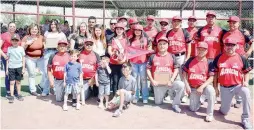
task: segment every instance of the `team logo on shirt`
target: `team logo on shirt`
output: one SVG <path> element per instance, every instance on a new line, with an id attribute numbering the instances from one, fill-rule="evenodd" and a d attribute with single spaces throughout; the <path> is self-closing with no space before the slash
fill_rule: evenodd
<path id="1" fill-rule="evenodd" d="M 60 65 L 60 63 L 58 62 L 54 62 L 53 65 Z"/>
<path id="2" fill-rule="evenodd" d="M 225 67 L 226 67 L 226 63 L 220 63 L 219 66 L 220 68 Z"/>
<path id="3" fill-rule="evenodd" d="M 192 73 L 191 72 L 189 80 L 190 79 L 194 79 L 205 80 L 206 77 L 200 74 L 196 74 Z"/>
<path id="4" fill-rule="evenodd" d="M 94 66 L 93 66 L 89 64 L 84 64 L 83 63 L 82 68 L 85 68 L 90 70 L 94 70 Z"/>
<path id="5" fill-rule="evenodd" d="M 232 74 L 236 76 L 238 76 L 238 71 L 234 69 L 230 68 L 222 68 L 220 73 L 220 77 L 221 76 L 228 74 Z"/>
<path id="6" fill-rule="evenodd" d="M 169 46 L 182 46 L 182 42 L 178 41 L 169 41 Z"/>
<path id="7" fill-rule="evenodd" d="M 219 39 L 216 37 L 212 36 L 208 36 L 204 38 L 204 41 L 214 41 L 219 42 Z"/>
<path id="8" fill-rule="evenodd" d="M 156 72 L 170 72 L 170 68 L 168 67 L 156 67 L 155 73 Z"/>
<path id="9" fill-rule="evenodd" d="M 60 66 L 56 66 L 54 71 L 56 72 L 60 71 L 64 71 L 64 67 Z"/>

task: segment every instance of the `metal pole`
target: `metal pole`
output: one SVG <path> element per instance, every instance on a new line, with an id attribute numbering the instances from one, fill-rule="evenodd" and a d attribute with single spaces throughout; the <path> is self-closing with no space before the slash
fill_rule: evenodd
<path id="1" fill-rule="evenodd" d="M 65 16 L 66 11 L 64 6 L 63 9 L 63 13 Z M 65 22 L 65 18 L 64 16 L 64 20 Z"/>
<path id="2" fill-rule="evenodd" d="M 73 27 L 72 28 L 74 33 L 75 31 L 75 0 L 72 0 L 72 15 Z"/>
<path id="3" fill-rule="evenodd" d="M 103 26 L 105 29 L 105 0 L 103 0 Z"/>
<path id="4" fill-rule="evenodd" d="M 37 23 L 39 26 L 40 22 L 40 16 L 39 13 L 40 15 L 39 10 L 39 0 L 37 0 Z"/>
<path id="5" fill-rule="evenodd" d="M 242 15 L 242 0 L 239 0 L 239 14 L 238 14 L 240 19 L 241 19 Z M 242 22 L 240 20 L 240 25 L 241 27 Z"/>
<path id="6" fill-rule="evenodd" d="M 192 15 L 195 16 L 195 10 L 196 0 L 193 0 L 193 10 Z"/>
<path id="7" fill-rule="evenodd" d="M 15 12 L 15 4 L 13 4 L 13 12 Z M 13 22 L 15 22 L 15 14 L 13 14 Z"/>

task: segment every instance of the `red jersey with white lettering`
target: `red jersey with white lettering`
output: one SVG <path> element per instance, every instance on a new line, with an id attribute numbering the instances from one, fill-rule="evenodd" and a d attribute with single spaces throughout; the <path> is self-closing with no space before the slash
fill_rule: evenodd
<path id="1" fill-rule="evenodd" d="M 251 69 L 248 62 L 246 58 L 238 54 L 236 54 L 233 56 L 229 56 L 224 53 L 222 53 L 216 57 L 213 64 L 214 66 L 214 72 L 218 72 L 218 82 L 219 82 L 221 86 L 225 86 L 226 87 L 234 85 L 238 85 L 243 83 L 243 75 L 249 72 Z"/>
<path id="2" fill-rule="evenodd" d="M 186 52 L 186 46 L 187 46 L 186 44 L 191 42 L 190 36 L 188 32 L 184 29 L 179 29 L 176 31 L 175 32 L 173 29 L 171 31 L 170 29 L 166 35 L 167 39 L 168 38 L 169 43 L 168 52 L 174 54 L 183 53 L 181 52 Z"/>
<path id="3" fill-rule="evenodd" d="M 48 68 L 51 69 L 52 69 L 53 73 L 53 75 L 56 79 L 61 80 L 65 79 L 64 78 L 64 68 L 66 64 L 70 61 L 70 56 L 67 52 L 61 55 L 60 53 L 58 53 L 54 54 L 50 56 L 48 63 Z"/>
<path id="4" fill-rule="evenodd" d="M 171 77 L 172 76 L 174 69 L 174 68 L 178 68 L 179 67 L 175 62 L 171 54 L 169 53 L 168 52 L 165 56 L 161 56 L 158 53 L 151 55 L 148 61 L 147 66 L 148 69 L 151 69 L 151 72 L 154 79 L 154 73 L 170 73 Z"/>
<path id="5" fill-rule="evenodd" d="M 144 29 L 144 30 L 150 39 L 152 39 L 152 42 L 153 40 L 157 34 L 158 32 L 157 28 L 153 27 L 146 26 Z"/>
<path id="6" fill-rule="evenodd" d="M 208 46 L 208 49 L 207 58 L 214 59 L 217 55 L 221 53 L 222 48 L 221 45 L 222 47 L 221 39 L 223 34 L 223 30 L 219 27 L 218 26 L 214 26 L 211 28 L 207 25 L 199 29 L 197 33 L 197 37 L 196 39 L 200 41 L 204 41 L 207 42 Z"/>
<path id="7" fill-rule="evenodd" d="M 201 86 L 209 77 L 209 76 L 214 75 L 214 72 L 212 72 L 212 62 L 209 64 L 207 59 L 206 59 L 202 61 L 198 61 L 197 57 L 193 57 L 189 58 L 183 67 L 183 71 L 185 71 L 186 72 L 188 76 L 188 80 L 189 84 L 192 88 L 197 88 Z"/>
<path id="8" fill-rule="evenodd" d="M 133 39 L 130 39 L 130 45 L 135 48 L 147 50 L 148 48 L 148 43 L 147 38 L 142 37 L 141 39 L 134 39 L 134 41 L 131 40 Z M 130 60 L 132 63 L 141 64 L 146 62 L 147 60 L 147 55 L 141 55 L 143 56 L 139 56 L 131 59 Z"/>
<path id="9" fill-rule="evenodd" d="M 120 45 L 117 44 L 117 40 L 116 38 L 112 38 L 109 43 L 109 44 L 107 45 L 112 47 L 112 50 L 117 50 L 121 53 L 126 56 L 127 50 L 126 52 L 127 47 L 129 44 L 129 42 L 127 38 L 118 39 Z M 110 63 L 113 64 L 118 64 L 118 63 L 117 61 L 112 58 L 114 57 L 110 57 Z"/>
<path id="10" fill-rule="evenodd" d="M 89 52 L 85 50 L 83 50 L 80 54 L 78 59 L 82 66 L 83 78 L 84 79 L 90 79 L 94 77 L 98 66 L 99 60 L 100 62 L 100 57 L 97 53 L 93 52 L 94 51 Z"/>
<path id="11" fill-rule="evenodd" d="M 198 55 L 195 53 L 197 53 L 196 49 L 197 43 L 198 43 L 196 39 L 196 35 L 198 30 L 197 28 L 193 28 L 189 27 L 186 29 L 190 35 L 190 37 L 192 40 L 190 44 L 191 44 L 191 52 L 190 56 L 194 57 L 194 56 Z M 187 49 L 187 46 L 186 47 Z"/>
<path id="12" fill-rule="evenodd" d="M 237 53 L 241 55 L 244 55 L 246 53 L 244 49 L 245 48 L 245 44 L 247 43 L 251 44 L 251 42 L 250 42 L 252 38 L 245 35 L 244 34 L 244 33 L 239 30 L 234 30 L 236 31 L 228 31 L 224 34 L 222 40 L 224 44 L 225 42 L 225 40 L 228 39 L 234 39 L 234 40 L 237 44 L 236 54 Z M 225 51 L 224 49 L 223 51 Z"/>
<path id="13" fill-rule="evenodd" d="M 8 32 L 4 32 L 6 33 L 1 34 L 0 38 L 2 41 L 2 47 L 1 48 L 4 53 L 7 53 L 8 47 L 12 46 L 11 41 L 11 34 Z M 20 47 L 21 44 L 21 41 L 18 43 Z M 16 35 L 18 35 L 17 33 Z"/>

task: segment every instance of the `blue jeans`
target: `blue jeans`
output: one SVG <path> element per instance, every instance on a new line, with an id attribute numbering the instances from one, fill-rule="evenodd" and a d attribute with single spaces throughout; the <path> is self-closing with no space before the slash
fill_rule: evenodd
<path id="1" fill-rule="evenodd" d="M 34 92 L 36 92 L 35 82 L 36 72 L 36 67 L 37 67 L 41 70 L 42 74 L 42 78 L 46 76 L 48 74 L 44 72 L 46 71 L 43 71 L 44 67 L 44 61 L 43 57 L 39 58 L 34 58 L 27 56 L 26 57 L 26 65 L 29 76 L 29 88 L 31 93 Z M 40 83 L 40 86 L 44 86 L 44 84 L 42 83 Z"/>
<path id="2" fill-rule="evenodd" d="M 140 94 L 140 88 L 142 91 L 142 96 L 143 100 L 148 100 L 149 94 L 148 86 L 147 81 L 146 65 L 146 63 L 139 64 L 133 63 L 132 64 L 132 70 L 133 68 L 132 74 L 137 80 L 136 98 L 138 101 Z"/>
<path id="3" fill-rule="evenodd" d="M 45 49 L 43 59 L 44 61 L 42 73 L 46 74 L 42 77 L 41 85 L 43 88 L 43 92 L 41 93 L 45 94 L 49 94 L 50 86 L 49 87 L 49 82 L 47 73 L 47 69 L 49 57 L 57 52 L 57 50 Z"/>
<path id="4" fill-rule="evenodd" d="M 10 82 L 8 76 L 5 76 L 5 83 L 6 93 L 10 93 Z M 6 75 L 6 68 L 7 70 L 6 66 L 6 62 L 5 58 L 1 56 L 1 61 L 3 62 L 5 73 Z M 17 95 L 16 83 L 14 86 L 14 95 Z"/>

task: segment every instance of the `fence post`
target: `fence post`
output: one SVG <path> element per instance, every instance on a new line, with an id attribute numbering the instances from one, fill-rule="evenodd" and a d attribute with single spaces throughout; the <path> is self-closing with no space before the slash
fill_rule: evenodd
<path id="1" fill-rule="evenodd" d="M 73 32 L 75 32 L 75 0 L 72 0 L 72 13 L 73 27 Z"/>
<path id="2" fill-rule="evenodd" d="M 37 0 L 37 24 L 39 25 L 40 24 L 40 20 L 39 9 L 39 0 Z"/>

